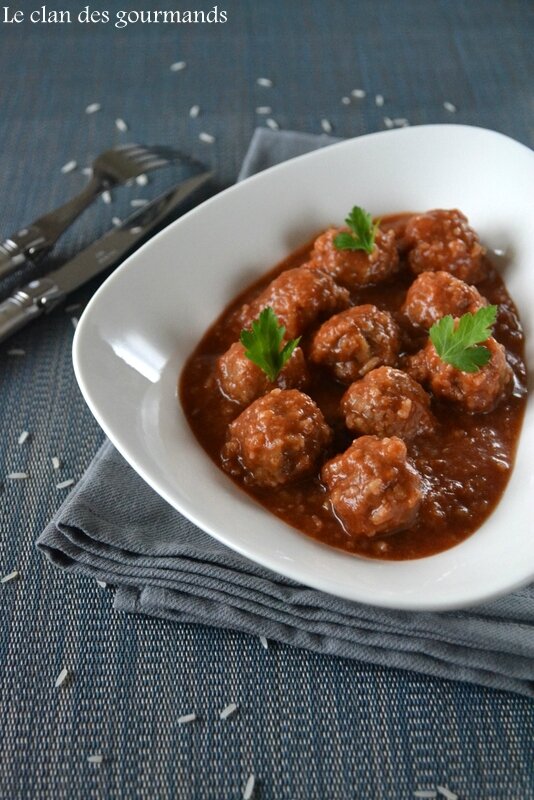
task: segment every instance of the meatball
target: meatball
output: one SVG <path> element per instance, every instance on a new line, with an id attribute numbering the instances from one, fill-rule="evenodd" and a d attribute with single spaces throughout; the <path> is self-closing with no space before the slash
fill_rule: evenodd
<path id="1" fill-rule="evenodd" d="M 468 312 L 474 313 L 487 304 L 486 298 L 482 297 L 476 288 L 442 270 L 437 272 L 425 272 L 419 275 L 408 290 L 402 310 L 404 314 L 412 325 L 428 329 L 436 322 L 444 316 L 449 315 L 459 317 Z"/>
<path id="2" fill-rule="evenodd" d="M 229 427 L 227 440 L 222 450 L 222 464 L 224 469 L 233 475 L 242 477 L 246 483 L 264 487 L 274 487 L 286 484 L 308 476 L 317 468 L 320 459 L 331 438 L 331 432 L 316 404 L 306 395 L 296 390 L 274 389 L 249 405 Z"/>
<path id="3" fill-rule="evenodd" d="M 404 372 L 385 366 L 370 371 L 363 379 L 352 384 L 345 393 L 341 401 L 341 408 L 349 430 L 362 434 L 375 434 L 379 436 L 397 436 L 404 440 L 408 440 L 422 433 L 428 433 L 434 429 L 435 421 L 430 409 L 430 398 L 421 385 Z"/>
<path id="4" fill-rule="evenodd" d="M 407 459 L 407 449 L 403 441 L 396 437 L 382 439 L 375 436 L 364 436 L 355 440 L 346 451 L 327 462 L 322 470 L 321 476 L 329 491 L 329 499 L 335 514 L 351 537 L 360 538 L 395 532 L 408 528 L 415 522 L 422 498 L 422 481 L 420 475 Z"/>
<path id="5" fill-rule="evenodd" d="M 478 283 L 486 277 L 487 269 L 484 259 L 485 251 L 481 244 L 475 231 L 468 225 L 468 221 L 464 214 L 458 210 L 445 210 L 437 209 L 411 218 L 406 225 L 405 237 L 409 247 L 408 259 L 411 270 L 417 274 L 428 271 L 445 271 L 468 283 Z"/>
<path id="6" fill-rule="evenodd" d="M 395 363 L 400 347 L 400 334 L 397 326 L 390 314 L 368 304 L 353 307 L 332 317 L 320 327 L 313 339 L 309 356 L 315 363 L 329 366 L 338 380 L 348 384 L 356 380 L 370 370 L 383 364 L 391 365 Z"/>
<path id="7" fill-rule="evenodd" d="M 348 291 L 336 284 L 331 276 L 321 271 L 313 269 L 306 264 L 300 267 L 282 272 L 255 300 L 241 308 L 240 321 L 246 327 L 257 318 L 263 309 L 270 306 L 278 318 L 279 322 L 286 327 L 286 338 L 294 338 L 300 335 L 319 318 L 348 307 L 350 299 Z"/>
<path id="8" fill-rule="evenodd" d="M 397 271 L 399 266 L 399 257 L 397 249 L 395 235 L 392 230 L 384 231 L 378 229 L 375 238 L 375 245 L 371 255 L 360 249 L 356 251 L 337 249 L 334 243 L 334 238 L 341 232 L 346 232 L 348 228 L 331 228 L 316 239 L 311 256 L 311 261 L 314 266 L 328 273 L 340 284 L 350 289 L 378 283 L 387 279 Z"/>
<path id="9" fill-rule="evenodd" d="M 308 385 L 309 377 L 303 352 L 298 346 L 279 374 L 275 382 L 270 382 L 266 374 L 245 355 L 245 349 L 241 342 L 236 342 L 217 360 L 216 375 L 219 386 L 224 395 L 232 401 L 244 406 L 248 404 L 268 391 L 277 387 L 284 389 L 293 388 L 304 389 Z"/>
<path id="10" fill-rule="evenodd" d="M 512 378 L 512 370 L 506 360 L 504 347 L 491 337 L 482 344 L 490 350 L 491 357 L 488 363 L 476 372 L 464 372 L 441 360 L 430 339 L 423 350 L 410 357 L 407 361 L 408 372 L 417 380 L 429 386 L 435 396 L 455 402 L 469 412 L 488 412 L 494 409 L 505 395 Z"/>

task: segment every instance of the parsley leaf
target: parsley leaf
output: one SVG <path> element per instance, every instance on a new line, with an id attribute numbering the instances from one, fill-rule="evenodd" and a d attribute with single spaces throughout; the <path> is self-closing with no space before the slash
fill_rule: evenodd
<path id="1" fill-rule="evenodd" d="M 274 382 L 300 342 L 300 337 L 289 341 L 281 348 L 286 328 L 278 323 L 278 319 L 271 307 L 266 307 L 260 314 L 257 320 L 253 321 L 250 330 L 242 330 L 240 340 L 245 348 L 245 355 L 265 373 L 271 382 Z"/>
<path id="2" fill-rule="evenodd" d="M 379 226 L 379 221 L 373 223 L 372 216 L 356 205 L 355 205 L 345 221 L 351 232 L 341 232 L 334 237 L 334 246 L 338 249 L 355 251 L 362 250 L 369 254 L 373 251 L 376 233 Z"/>
<path id="3" fill-rule="evenodd" d="M 466 313 L 461 317 L 456 325 L 452 316 L 448 314 L 430 327 L 429 335 L 436 351 L 441 360 L 464 372 L 472 373 L 477 371 L 489 362 L 491 354 L 487 347 L 476 345 L 487 340 L 492 335 L 492 327 L 497 317 L 497 306 L 491 305 L 479 309 L 476 313 Z"/>

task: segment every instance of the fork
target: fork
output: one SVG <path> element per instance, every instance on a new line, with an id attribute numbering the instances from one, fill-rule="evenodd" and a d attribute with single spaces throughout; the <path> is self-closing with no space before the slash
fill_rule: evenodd
<path id="1" fill-rule="evenodd" d="M 59 237 L 92 202 L 103 192 L 123 184 L 147 172 L 166 166 L 177 161 L 183 161 L 198 168 L 202 166 L 192 158 L 170 147 L 151 147 L 135 144 L 124 144 L 101 153 L 92 164 L 92 176 L 86 187 L 75 197 L 54 211 L 38 219 L 28 227 L 0 242 L 0 279 L 10 274 L 25 264 L 35 266 L 52 248 Z"/>

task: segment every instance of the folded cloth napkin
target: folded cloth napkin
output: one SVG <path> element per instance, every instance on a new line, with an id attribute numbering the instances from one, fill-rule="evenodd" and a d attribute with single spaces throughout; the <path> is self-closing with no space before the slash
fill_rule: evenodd
<path id="1" fill-rule="evenodd" d="M 463 680 L 534 697 L 534 586 L 522 589 L 487 605 L 460 612 L 434 613 L 395 612 L 349 602 L 299 585 L 252 563 L 201 531 L 167 504 L 131 468 L 109 442 L 104 444 L 85 474 L 36 543 L 52 562 L 66 570 L 88 574 L 115 587 L 114 605 L 119 610 L 239 630 L 319 652 L 452 679 Z M 276 133 L 263 129 L 256 131 L 239 178 L 291 157 L 333 142 L 332 138 L 293 133 Z"/>

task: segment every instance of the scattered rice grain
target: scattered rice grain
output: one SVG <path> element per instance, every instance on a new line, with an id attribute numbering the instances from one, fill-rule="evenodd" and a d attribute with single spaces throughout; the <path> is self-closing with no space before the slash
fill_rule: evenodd
<path id="1" fill-rule="evenodd" d="M 101 104 L 96 102 L 90 104 L 86 107 L 85 112 L 87 114 L 93 114 L 101 110 Z"/>
<path id="2" fill-rule="evenodd" d="M 199 140 L 205 143 L 212 144 L 215 142 L 215 138 L 213 135 L 206 132 L 200 132 L 199 135 Z"/>
<path id="3" fill-rule="evenodd" d="M 405 127 L 409 125 L 409 123 L 408 119 L 404 118 L 393 118 L 393 123 L 397 126 L 401 127 Z"/>
<path id="4" fill-rule="evenodd" d="M 234 713 L 238 709 L 238 705 L 234 703 L 231 703 L 223 709 L 220 713 L 220 719 L 223 720 L 227 718 Z"/>
<path id="5" fill-rule="evenodd" d="M 366 93 L 364 90 L 360 89 L 355 89 L 351 91 L 351 95 L 357 99 L 361 99 L 366 97 Z"/>
<path id="6" fill-rule="evenodd" d="M 112 224 L 116 227 L 120 227 L 122 224 L 122 219 L 117 216 L 113 216 L 112 219 Z"/>
<path id="7" fill-rule="evenodd" d="M 106 589 L 107 587 L 107 583 L 103 581 L 97 580 L 96 581 L 97 585 L 102 589 Z"/>
<path id="8" fill-rule="evenodd" d="M 386 127 L 386 128 L 390 129 L 394 127 L 394 123 L 392 119 L 389 117 L 387 116 L 383 118 L 383 121 Z"/>
<path id="9" fill-rule="evenodd" d="M 447 101 L 443 101 L 443 106 L 445 110 L 451 113 L 455 113 L 457 109 L 455 105 L 451 102 Z"/>
<path id="10" fill-rule="evenodd" d="M 66 480 L 61 482 L 56 485 L 56 490 L 61 490 L 67 488 L 71 486 L 75 483 L 74 479 L 68 479 Z"/>
<path id="11" fill-rule="evenodd" d="M 187 64 L 185 61 L 179 61 L 171 64 L 170 69 L 172 72 L 176 72 L 181 71 L 186 68 Z"/>
<path id="12" fill-rule="evenodd" d="M 178 718 L 178 724 L 185 724 L 196 721 L 198 716 L 194 713 L 190 713 L 192 714 L 185 715 Z"/>
<path id="13" fill-rule="evenodd" d="M 101 196 L 104 203 L 108 205 L 112 203 L 112 198 L 111 194 L 109 190 L 104 190 L 106 191 L 103 191 Z"/>
<path id="14" fill-rule="evenodd" d="M 341 103 L 344 105 L 350 105 L 351 99 L 350 101 L 350 97 L 346 96 L 343 96 L 341 99 Z"/>
<path id="15" fill-rule="evenodd" d="M 58 457 L 57 456 L 53 456 L 51 459 L 53 468 L 55 470 L 59 470 L 60 466 L 60 461 Z"/>
<path id="16" fill-rule="evenodd" d="M 141 186 L 145 186 L 148 184 L 149 180 L 146 174 L 142 174 L 138 176 L 137 175 L 136 181 L 137 185 Z"/>
<path id="17" fill-rule="evenodd" d="M 148 200 L 143 198 L 138 198 L 130 201 L 130 205 L 135 208 L 138 207 L 142 207 L 148 204 Z"/>
<path id="18" fill-rule="evenodd" d="M 88 756 L 88 762 L 94 764 L 102 764 L 103 760 L 103 756 L 100 754 L 95 754 Z"/>
<path id="19" fill-rule="evenodd" d="M 448 800 L 458 800 L 458 795 L 455 793 L 451 791 L 446 787 L 437 785 L 439 786 L 436 787 L 439 794 L 440 794 Z"/>
<path id="20" fill-rule="evenodd" d="M 270 118 L 266 119 L 266 125 L 272 130 L 279 130 L 279 125 L 274 119 Z"/>
<path id="21" fill-rule="evenodd" d="M 438 793 L 434 790 L 417 790 L 415 791 L 414 792 L 414 797 L 421 798 L 436 798 Z"/>
<path id="22" fill-rule="evenodd" d="M 21 357 L 26 355 L 26 351 L 24 349 L 18 348 L 13 348 L 9 350 L 8 350 L 7 354 L 8 356 Z"/>
<path id="23" fill-rule="evenodd" d="M 23 480 L 28 479 L 29 475 L 27 473 L 21 472 L 12 472 L 14 473 L 9 473 L 6 477 L 11 480 Z"/>
<path id="24" fill-rule="evenodd" d="M 71 323 L 74 329 L 75 331 L 76 329 L 79 321 L 78 318 L 74 317 L 71 317 Z"/>
<path id="25" fill-rule="evenodd" d="M 66 680 L 69 675 L 69 671 L 68 669 L 64 667 L 59 674 L 55 682 L 55 688 L 57 688 L 61 686 Z"/>
<path id="26" fill-rule="evenodd" d="M 61 173 L 66 174 L 76 170 L 77 166 L 77 162 L 75 160 L 71 160 L 63 165 L 61 168 Z"/>
<path id="27" fill-rule="evenodd" d="M 0 579 L 0 584 L 5 584 L 14 580 L 18 580 L 20 576 L 20 574 L 18 570 L 13 570 L 12 572 L 4 576 Z"/>
<path id="28" fill-rule="evenodd" d="M 261 77 L 257 79 L 257 84 L 260 86 L 264 87 L 269 88 L 273 87 L 273 82 L 270 78 Z"/>
<path id="29" fill-rule="evenodd" d="M 29 437 L 29 432 L 26 430 L 22 432 L 18 438 L 18 444 L 21 445 L 25 443 Z"/>
<path id="30" fill-rule="evenodd" d="M 250 800 L 253 794 L 255 782 L 255 778 L 254 774 L 251 774 L 248 779 L 243 794 L 243 800 Z"/>
<path id="31" fill-rule="evenodd" d="M 272 113 L 272 108 L 269 106 L 258 106 L 255 110 L 256 114 L 261 115 L 267 115 Z"/>
<path id="32" fill-rule="evenodd" d="M 375 103 L 377 107 L 382 107 L 384 104 L 384 99 L 383 95 L 379 94 L 378 94 L 376 95 L 375 96 Z"/>
<path id="33" fill-rule="evenodd" d="M 143 228 L 140 226 L 135 226 L 130 229 L 130 233 L 134 235 L 136 235 L 142 232 Z"/>
<path id="34" fill-rule="evenodd" d="M 190 108 L 189 112 L 189 116 L 192 118 L 196 118 L 199 116 L 200 112 L 200 106 L 198 105 L 194 105 Z"/>
<path id="35" fill-rule="evenodd" d="M 86 176 L 92 176 L 93 174 L 93 169 L 90 167 L 86 167 L 82 168 L 82 174 Z"/>
<path id="36" fill-rule="evenodd" d="M 268 649 L 269 646 L 266 637 L 262 635 L 262 636 L 259 637 L 260 642 L 264 648 L 264 649 Z"/>
<path id="37" fill-rule="evenodd" d="M 115 121 L 116 128 L 121 132 L 127 132 L 128 130 L 128 125 L 125 121 L 125 120 L 121 118 L 117 118 Z"/>
<path id="38" fill-rule="evenodd" d="M 332 132 L 332 125 L 328 119 L 324 118 L 321 121 L 321 126 L 323 131 L 328 134 Z"/>

